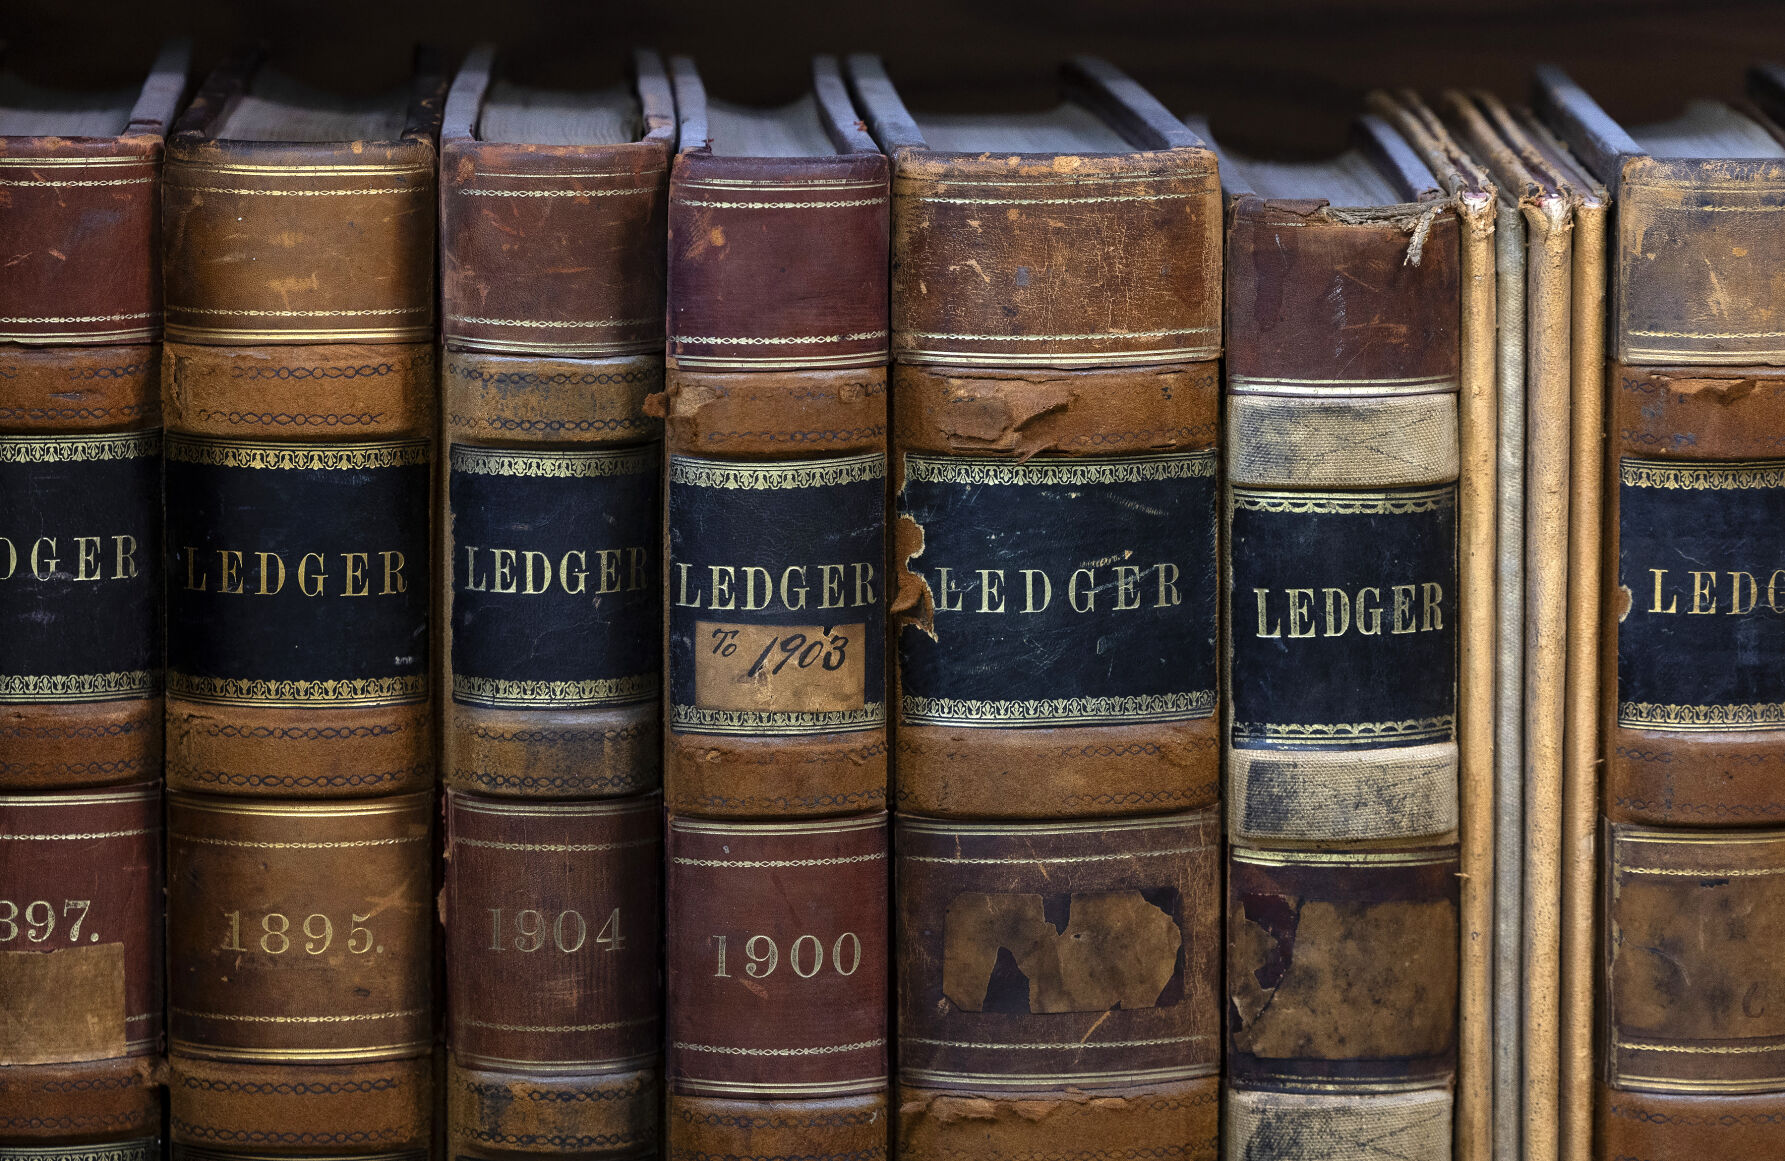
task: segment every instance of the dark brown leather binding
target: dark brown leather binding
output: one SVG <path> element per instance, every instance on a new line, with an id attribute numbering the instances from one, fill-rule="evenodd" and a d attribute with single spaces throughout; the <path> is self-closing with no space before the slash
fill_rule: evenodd
<path id="1" fill-rule="evenodd" d="M 449 788 L 444 904 L 448 994 L 447 1147 L 455 1157 L 642 1156 L 657 1149 L 662 1098 L 661 862 L 660 741 L 660 421 L 645 414 L 645 399 L 662 388 L 664 217 L 675 125 L 671 86 L 655 53 L 638 52 L 625 85 L 567 93 L 525 87 L 487 46 L 468 56 L 447 98 L 442 154 L 443 401 L 448 456 L 442 606 L 450 611 L 439 668 L 446 676 L 444 778 Z"/>
<path id="2" fill-rule="evenodd" d="M 159 338 L 161 319 L 158 212 L 164 137 L 187 85 L 188 45 L 164 46 L 134 94 L 62 93 L 7 79 L 0 130 L 0 380 L 0 698 L 0 1155 L 150 1161 L 159 1149 L 162 1117 L 163 979 Z"/>
<path id="3" fill-rule="evenodd" d="M 1361 118 L 1353 151 L 1301 167 L 1221 154 L 1229 224 L 1227 262 L 1227 789 L 1229 838 L 1227 1156 L 1302 1158 L 1374 1148 L 1425 1161 L 1450 1159 L 1459 988 L 1457 666 L 1461 221 L 1451 194 L 1392 126 L 1372 116 Z"/>
<path id="4" fill-rule="evenodd" d="M 305 1154 L 327 1149 L 354 1155 L 426 1150 L 431 1112 L 432 794 L 425 791 L 381 798 L 306 802 L 235 799 L 171 792 L 168 831 L 171 1111 L 173 1144 L 248 1153 Z"/>
<path id="5" fill-rule="evenodd" d="M 708 100 L 691 61 L 673 62 L 682 140 L 670 183 L 667 388 L 662 401 L 668 446 L 669 688 L 665 782 L 669 810 L 705 817 L 846 814 L 875 810 L 886 802 L 887 748 L 884 660 L 888 176 L 886 161 L 862 127 L 833 57 L 814 61 L 811 94 L 782 111 L 747 110 Z M 759 120 L 784 134 L 758 142 Z"/>
<path id="6" fill-rule="evenodd" d="M 894 492 L 899 509 L 893 547 L 899 809 L 936 816 L 1036 818 L 1173 811 L 1199 807 L 1214 799 L 1218 766 L 1215 719 L 1213 484 L 1220 318 L 1219 195 L 1212 154 L 1138 85 L 1100 62 L 1079 59 L 1062 71 L 1064 104 L 1055 112 L 1010 118 L 910 116 L 875 59 L 851 57 L 850 82 L 877 140 L 893 159 Z"/>
<path id="7" fill-rule="evenodd" d="M 1784 356 L 1775 325 L 1785 137 L 1754 108 L 1695 101 L 1672 120 L 1625 128 L 1559 71 L 1538 74 L 1538 110 L 1619 201 L 1611 259 L 1601 623 L 1603 795 L 1601 1067 L 1595 1154 L 1601 1158 L 1759 1157 L 1776 1151 L 1777 1128 L 1785 1119 L 1785 1074 L 1776 1009 L 1763 998 L 1778 989 L 1777 945 L 1785 904 L 1775 887 L 1785 859 L 1785 807 L 1770 771 L 1784 761 L 1785 688 L 1773 659 L 1785 645 L 1771 592 L 1785 493 L 1779 447 L 1785 416 Z M 1751 74 L 1752 94 L 1762 107 L 1778 109 L 1779 72 L 1769 67 Z"/>
<path id="8" fill-rule="evenodd" d="M 657 785 L 659 693 L 655 483 L 660 425 L 643 413 L 644 399 L 661 388 L 663 222 L 674 121 L 670 85 L 655 54 L 638 53 L 632 81 L 622 90 L 560 94 L 509 84 L 487 47 L 469 57 L 448 96 L 442 167 L 444 406 L 450 477 L 447 590 L 445 778 L 454 787 L 503 796 L 574 798 L 636 794 Z M 570 114 L 607 110 L 617 124 L 609 142 L 587 132 L 572 145 L 503 141 L 502 110 L 554 102 Z M 492 574 L 518 560 L 519 584 Z"/>
<path id="9" fill-rule="evenodd" d="M 155 1143 L 161 1117 L 157 1069 L 163 1034 L 161 790 L 157 782 L 124 787 L 0 796 L 0 997 L 0 1148 L 26 1145 L 49 1149 L 100 1142 L 142 1158 Z"/>
<path id="10" fill-rule="evenodd" d="M 762 1098 L 885 1093 L 888 1077 L 887 1025 L 889 830 L 885 813 L 853 818 L 752 823 L 672 817 L 669 824 L 668 881 L 672 904 L 668 929 L 670 1071 L 679 1096 L 753 1096 Z"/>
<path id="11" fill-rule="evenodd" d="M 431 517 L 436 429 L 434 328 L 435 160 L 444 79 L 426 51 L 402 92 L 348 101 L 306 89 L 246 51 L 213 72 L 169 139 L 163 235 L 169 333 L 161 379 L 167 434 L 169 892 L 171 1141 L 180 1156 L 301 1155 L 420 1157 L 430 1146 L 435 1102 L 433 988 L 433 714 L 430 696 Z"/>
<path id="12" fill-rule="evenodd" d="M 188 47 L 174 43 L 161 52 L 134 100 L 88 110 L 51 91 L 21 95 L 0 123 L 0 251 L 13 256 L 0 283 L 0 488 L 14 517 L 0 535 L 0 760 L 0 791 L 120 784 L 158 778 L 161 763 L 158 517 L 160 270 L 157 225 L 163 139 L 186 85 Z"/>
<path id="13" fill-rule="evenodd" d="M 485 1156 L 545 1152 L 629 1156 L 654 1146 L 661 1098 L 661 806 L 655 794 L 601 802 L 498 799 L 449 791 L 447 797 L 446 885 L 443 900 L 451 1061 L 447 1081 L 448 1125 L 454 1155 Z"/>
<path id="14" fill-rule="evenodd" d="M 681 142 L 670 179 L 666 386 L 649 405 L 666 420 L 667 696 L 664 773 L 669 842 L 667 1156 L 680 1159 L 810 1156 L 884 1159 L 890 1145 L 887 743 L 884 663 L 888 164 L 862 126 L 834 58 L 816 58 L 808 95 L 780 110 L 749 109 L 709 99 L 691 60 L 672 60 Z"/>

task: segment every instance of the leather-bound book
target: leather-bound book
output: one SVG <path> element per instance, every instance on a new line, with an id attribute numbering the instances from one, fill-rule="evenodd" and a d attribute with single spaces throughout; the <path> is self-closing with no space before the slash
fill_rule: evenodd
<path id="1" fill-rule="evenodd" d="M 443 368 L 448 475 L 444 599 L 449 609 L 443 779 L 448 787 L 444 906 L 449 1061 L 446 1082 L 449 1155 L 481 1158 L 545 1152 L 630 1157 L 655 1149 L 661 1108 L 661 806 L 658 798 L 661 614 L 659 422 L 644 415 L 644 399 L 662 387 L 664 217 L 675 124 L 670 82 L 655 54 L 637 54 L 631 76 L 608 88 L 545 89 L 511 79 L 519 71 L 482 47 L 467 58 L 447 98 L 442 150 Z"/>
<path id="2" fill-rule="evenodd" d="M 1778 334 L 1779 270 L 1785 259 L 1785 149 L 1778 127 L 1751 107 L 1695 100 L 1669 121 L 1623 127 L 1558 70 L 1543 70 L 1537 88 L 1538 112 L 1618 201 L 1617 224 L 1611 243 L 1601 606 L 1604 859 L 1601 871 L 1603 993 L 1595 1155 L 1655 1160 L 1772 1156 L 1785 1115 L 1785 1021 L 1769 997 L 1780 989 L 1779 932 L 1785 929 L 1785 804 L 1776 770 L 1785 762 L 1784 573 L 1776 572 L 1785 502 L 1785 343 Z M 1770 67 L 1753 73 L 1752 95 L 1774 114 L 1785 110 L 1785 75 Z"/>
<path id="3" fill-rule="evenodd" d="M 911 115 L 874 58 L 851 57 L 850 80 L 870 128 L 893 161 L 893 578 L 898 809 L 931 816 L 1037 818 L 1189 811 L 1213 801 L 1218 775 L 1215 632 L 1216 360 L 1220 353 L 1220 213 L 1214 159 L 1198 138 L 1132 81 L 1101 62 L 1081 58 L 1062 71 L 1062 104 L 1038 113 Z"/>
<path id="4" fill-rule="evenodd" d="M 1028 114 L 911 114 L 874 58 L 850 57 L 850 85 L 893 169 L 894 614 L 896 657 L 895 845 L 900 1156 L 912 1160 L 1216 1155 L 1219 1100 L 1219 849 L 1215 707 L 1216 359 L 1220 353 L 1219 196 L 1214 160 L 1200 140 L 1135 83 L 1099 60 L 1078 59 L 1062 70 L 1061 104 Z"/>
<path id="5" fill-rule="evenodd" d="M 11 256 L 0 281 L 0 506 L 7 514 L 0 526 L 0 791 L 110 785 L 159 778 L 161 754 L 159 337 L 161 318 L 158 206 L 164 137 L 186 84 L 187 50 L 182 44 L 163 51 L 137 90 L 117 93 L 64 92 L 36 87 L 9 73 L 0 73 L 0 251 Z"/>
<path id="6" fill-rule="evenodd" d="M 1292 1160 L 1374 1150 L 1420 1161 L 1450 1159 L 1459 997 L 1458 628 L 1465 614 L 1458 582 L 1463 218 L 1454 195 L 1389 124 L 1369 115 L 1358 121 L 1355 147 L 1329 160 L 1286 164 L 1221 152 L 1222 182 L 1228 193 L 1226 420 L 1228 961 L 1226 1156 Z M 1477 522 L 1473 533 L 1491 547 L 1493 531 Z"/>
<path id="7" fill-rule="evenodd" d="M 0 73 L 0 289 L 0 1155 L 55 1161 L 150 1161 L 160 1153 L 163 1028 L 160 479 L 158 200 L 164 137 L 187 83 L 187 48 L 172 43 L 132 89 L 80 93 L 38 87 L 9 72 Z"/>
<path id="8" fill-rule="evenodd" d="M 247 53 L 231 58 L 208 79 L 170 137 L 162 213 L 167 324 L 164 369 L 169 654 L 167 705 L 170 1125 L 174 1153 L 194 1157 L 254 1155 L 425 1156 L 433 1114 L 433 727 L 429 691 L 434 405 L 435 150 L 445 80 L 423 52 L 412 80 L 385 94 L 348 99 L 312 90 Z"/>
<path id="9" fill-rule="evenodd" d="M 759 110 L 708 99 L 691 62 L 675 62 L 681 141 L 670 186 L 667 381 L 669 642 L 665 790 L 669 810 L 707 817 L 848 814 L 879 810 L 887 804 L 886 521 L 888 163 L 863 127 L 833 57 L 815 60 L 810 94 L 781 109 Z"/>
<path id="10" fill-rule="evenodd" d="M 169 138 L 162 221 L 167 336 L 162 387 L 166 426 L 166 556 L 168 572 L 167 755 L 169 785 L 210 793 L 250 795 L 362 795 L 402 792 L 433 783 L 428 651 L 431 463 L 435 423 L 433 355 L 436 140 L 445 81 L 424 53 L 412 84 L 380 96 L 350 100 L 315 91 L 273 70 L 253 51 L 233 57 L 209 77 Z"/>
<path id="11" fill-rule="evenodd" d="M 812 1157 L 884 1159 L 890 1144 L 889 870 L 886 612 L 888 162 L 863 127 L 834 57 L 813 61 L 808 94 L 783 108 L 753 108 L 709 98 L 691 60 L 671 62 L 681 139 L 669 186 L 667 390 L 652 406 L 666 417 L 668 666 L 664 780 L 668 822 L 667 1155 L 674 1159 Z"/>
<path id="12" fill-rule="evenodd" d="M 648 791 L 658 783 L 660 659 L 659 422 L 644 415 L 644 400 L 662 384 L 664 214 L 675 120 L 669 82 L 656 55 L 640 52 L 628 83 L 576 92 L 530 87 L 508 80 L 487 47 L 467 59 L 448 98 L 442 148 L 441 219 L 444 414 L 449 470 L 449 693 L 442 774 L 456 788 L 494 795 L 551 798 L 606 797 Z"/>

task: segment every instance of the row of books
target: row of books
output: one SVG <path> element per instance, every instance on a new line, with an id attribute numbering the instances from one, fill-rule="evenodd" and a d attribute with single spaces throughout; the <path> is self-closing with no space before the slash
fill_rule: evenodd
<path id="1" fill-rule="evenodd" d="M 1785 71 L 1752 73 L 1753 107 L 1694 101 L 1674 121 L 1624 129 L 1559 72 L 1540 73 L 1530 111 L 1481 93 L 1373 94 L 1346 154 L 1300 163 L 1239 155 L 1099 60 L 1069 63 L 1056 109 L 1022 114 L 912 114 L 875 58 L 817 59 L 806 98 L 771 111 L 708 99 L 693 63 L 638 53 L 625 83 L 576 93 L 531 88 L 481 48 L 452 77 L 426 53 L 404 92 L 352 101 L 308 89 L 245 52 L 196 89 L 177 45 L 128 96 L 0 87 L 0 1158 L 147 1161 L 160 1149 L 207 1158 L 585 1157 L 1298 1161 L 1677 1161 L 1774 1156 L 1785 1115 L 1785 564 L 1785 130 Z"/>

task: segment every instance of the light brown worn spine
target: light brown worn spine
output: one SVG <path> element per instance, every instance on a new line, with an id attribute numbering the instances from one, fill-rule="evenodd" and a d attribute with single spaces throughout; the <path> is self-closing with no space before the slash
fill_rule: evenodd
<path id="1" fill-rule="evenodd" d="M 1571 372 L 1573 409 L 1566 732 L 1563 776 L 1562 909 L 1558 1107 L 1560 1161 L 1590 1161 L 1593 1149 L 1595 972 L 1596 968 L 1599 771 L 1599 629 L 1604 505 L 1600 489 L 1606 442 L 1604 381 L 1607 199 L 1598 195 L 1575 208 L 1574 265 Z"/>
<path id="2" fill-rule="evenodd" d="M 1562 935 L 1563 778 L 1568 612 L 1571 390 L 1572 221 L 1564 198 L 1528 199 L 1524 207 L 1529 239 L 1527 317 L 1528 330 L 1526 523 L 1525 824 L 1524 1089 L 1524 1156 L 1539 1161 L 1557 1157 L 1559 1120 L 1560 962 Z"/>

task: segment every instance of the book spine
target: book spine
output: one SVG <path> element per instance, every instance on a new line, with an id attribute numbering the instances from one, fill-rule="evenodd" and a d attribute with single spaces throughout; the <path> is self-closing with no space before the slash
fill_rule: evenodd
<path id="1" fill-rule="evenodd" d="M 1216 809 L 1189 814 L 1048 824 L 982 823 L 900 816 L 896 826 L 900 1075 L 898 1136 L 906 1156 L 1077 1156 L 1089 1142 L 1135 1155 L 1216 1156 L 1219 1104 L 1220 828 Z"/>
<path id="2" fill-rule="evenodd" d="M 659 800 L 654 794 L 604 801 L 502 799 L 448 790 L 445 905 L 451 1060 L 447 1081 L 448 1125 L 455 1155 L 485 1157 L 549 1150 L 591 1155 L 629 1155 L 654 1147 L 661 1099 L 660 876 L 662 853 Z M 524 973 L 528 986 L 515 987 L 516 973 Z"/>
<path id="3" fill-rule="evenodd" d="M 661 454 L 662 423 L 645 413 L 645 399 L 663 389 L 663 245 L 670 145 L 663 138 L 595 149 L 479 143 L 460 131 L 443 149 L 441 204 L 443 271 L 443 413 L 447 450 L 444 533 L 444 762 L 448 831 L 444 881 L 448 1013 L 447 1142 L 454 1157 L 498 1157 L 546 1151 L 629 1157 L 657 1150 L 662 1097 L 661 946 Z"/>
<path id="4" fill-rule="evenodd" d="M 875 152 L 820 159 L 716 159 L 688 142 L 671 177 L 666 394 L 667 692 L 664 801 L 669 813 L 668 1156 L 686 1161 L 715 1155 L 885 1158 L 890 1144 L 886 606 L 888 162 Z"/>
<path id="5" fill-rule="evenodd" d="M 11 507 L 0 526 L 0 790 L 46 790 L 101 786 L 158 779 L 161 768 L 161 448 L 158 347 L 137 346 L 0 349 L 0 487 Z"/>
<path id="6" fill-rule="evenodd" d="M 6 278 L 0 284 L 0 343 L 53 347 L 144 344 L 158 340 L 163 329 L 157 217 L 162 188 L 163 141 L 159 132 L 115 138 L 0 137 L 0 177 L 7 191 L 6 213 L 0 223 L 0 251 L 9 255 Z"/>
<path id="7" fill-rule="evenodd" d="M 672 173 L 669 225 L 669 319 L 667 392 L 668 715 L 665 760 L 666 806 L 696 818 L 837 815 L 876 811 L 887 802 L 885 621 L 889 589 L 885 574 L 887 162 L 876 153 L 824 160 L 728 159 L 684 152 Z"/>
<path id="8" fill-rule="evenodd" d="M 1214 162 L 1204 150 L 1086 160 L 1066 178 L 1042 158 L 1020 164 L 901 157 L 894 185 L 895 596 L 900 810 L 939 818 L 1039 818 L 1172 812 L 1203 807 L 1216 797 L 1216 363 L 1219 347 L 1219 209 Z M 1120 328 L 1109 326 L 1104 307 L 1113 294 L 1124 302 Z"/>
<path id="9" fill-rule="evenodd" d="M 158 782 L 112 788 L 0 795 L 0 992 L 7 1000 L 0 1008 L 0 1151 L 67 1159 L 96 1148 L 115 1149 L 120 1157 L 146 1161 L 157 1154 L 162 1114 L 157 1073 L 162 1045 L 162 793 Z"/>
<path id="10" fill-rule="evenodd" d="M 422 1158 L 428 1150 L 433 1118 L 433 712 L 430 683 L 436 364 L 433 340 L 434 145 L 423 135 L 388 145 L 278 145 L 190 140 L 184 133 L 170 143 L 163 217 L 169 338 L 164 355 L 168 628 L 167 767 L 169 784 L 170 1122 L 173 1151 L 183 1157 L 324 1153 Z"/>
<path id="11" fill-rule="evenodd" d="M 1077 158 L 1069 177 L 1047 157 L 981 161 L 900 155 L 894 183 L 894 459 L 898 730 L 899 1140 L 910 1159 L 946 1158 L 984 1149 L 1038 1158 L 1068 1158 L 1111 1147 L 1213 1159 L 1218 1108 L 1219 830 L 1216 820 L 1216 455 L 1220 280 L 1218 180 L 1211 154 L 1188 149 L 1118 158 Z M 1103 310 L 1113 297 L 1125 306 L 1117 327 Z"/>
<path id="12" fill-rule="evenodd" d="M 162 945 L 162 718 L 159 346 L 161 311 L 156 226 L 163 154 L 159 131 L 111 139 L 0 138 L 0 252 L 9 255 L 0 285 L 0 679 L 0 1091 L 0 1154 L 56 1161 L 151 1161 L 160 1151 L 164 987 Z"/>
<path id="13" fill-rule="evenodd" d="M 1599 1157 L 1743 1156 L 1785 1117 L 1785 1026 L 1768 998 L 1784 986 L 1773 947 L 1785 925 L 1785 901 L 1775 885 L 1785 865 L 1785 797 L 1778 792 L 1785 685 L 1773 660 L 1785 646 L 1785 575 L 1769 563 L 1785 508 L 1785 377 L 1772 368 L 1614 365 L 1610 368 L 1603 618 L 1604 810 L 1603 1082 L 1597 1124 Z"/>
<path id="14" fill-rule="evenodd" d="M 1458 220 L 1447 203 L 1407 206 L 1401 221 L 1351 223 L 1309 207 L 1242 198 L 1230 212 L 1227 422 L 1229 888 L 1227 1156 L 1241 1159 L 1264 1147 L 1293 1158 L 1391 1136 L 1403 1156 L 1449 1159 L 1458 1008 L 1457 533 L 1459 321 Z"/>
<path id="15" fill-rule="evenodd" d="M 325 1148 L 357 1153 L 425 1157 L 431 1111 L 432 793 L 426 790 L 402 795 L 331 801 L 258 801 L 170 791 L 168 806 L 170 1082 L 174 1151 L 305 1153 Z"/>

